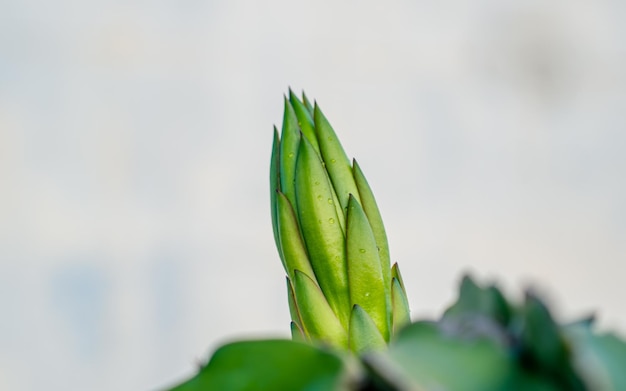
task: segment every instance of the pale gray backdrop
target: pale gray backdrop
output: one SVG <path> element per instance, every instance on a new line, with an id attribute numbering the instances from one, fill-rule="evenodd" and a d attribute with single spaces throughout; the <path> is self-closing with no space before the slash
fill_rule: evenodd
<path id="1" fill-rule="evenodd" d="M 272 240 L 269 212 L 268 167 L 273 124 L 281 125 L 283 95 L 290 87 L 316 98 L 339 134 L 349 155 L 358 158 L 378 198 L 388 230 L 393 259 L 402 265 L 414 317 L 437 316 L 452 300 L 462 271 L 471 271 L 484 282 L 496 278 L 514 295 L 530 283 L 540 286 L 565 320 L 596 310 L 603 326 L 625 331 L 626 193 L 626 3 L 618 0 L 507 1 L 492 0 L 362 1 L 199 1 L 86 1 L 0 0 L 0 390 L 154 390 L 184 378 L 221 343 L 231 339 L 289 335 L 283 271 Z"/>

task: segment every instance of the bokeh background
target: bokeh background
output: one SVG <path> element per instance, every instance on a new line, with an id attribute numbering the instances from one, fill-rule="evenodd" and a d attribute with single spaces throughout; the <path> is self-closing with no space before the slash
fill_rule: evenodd
<path id="1" fill-rule="evenodd" d="M 626 3 L 618 0 L 500 1 L 496 0 L 288 1 L 130 0 L 86 1 L 0 0 L 0 390 L 158 390 L 185 378 L 221 343 L 235 339 L 289 335 L 283 270 L 273 245 L 269 209 L 268 169 L 273 124 L 281 125 L 284 93 L 291 87 L 317 100 L 340 136 L 349 155 L 357 157 L 374 190 L 387 225 L 393 259 L 401 264 L 414 317 L 435 317 L 453 300 L 462 272 L 470 272 L 483 281 L 498 281 L 514 296 L 530 285 L 547 295 L 563 321 L 595 311 L 602 327 L 625 331 L 626 192 Z"/>

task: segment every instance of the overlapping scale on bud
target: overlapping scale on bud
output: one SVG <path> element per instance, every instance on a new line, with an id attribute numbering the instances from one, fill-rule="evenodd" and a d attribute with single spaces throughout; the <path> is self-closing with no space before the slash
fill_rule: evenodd
<path id="1" fill-rule="evenodd" d="M 270 172 L 272 220 L 276 245 L 286 273 L 292 333 L 294 337 L 313 342 L 321 342 L 358 353 L 386 346 L 394 332 L 410 321 L 406 294 L 397 264 L 391 267 L 387 239 L 381 216 L 369 185 L 356 161 L 350 162 L 332 127 L 317 104 L 312 105 L 304 94 L 302 101 L 291 91 L 284 101 L 284 114 L 281 133 L 275 128 Z"/>

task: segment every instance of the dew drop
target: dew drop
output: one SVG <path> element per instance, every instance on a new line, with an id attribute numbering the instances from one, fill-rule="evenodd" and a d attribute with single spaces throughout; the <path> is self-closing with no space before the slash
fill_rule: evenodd
<path id="1" fill-rule="evenodd" d="M 370 292 L 366 292 L 365 295 L 367 297 L 371 296 L 370 295 Z"/>
<path id="2" fill-rule="evenodd" d="M 337 161 L 335 159 L 331 159 L 330 161 L 331 163 L 335 163 Z"/>
<path id="3" fill-rule="evenodd" d="M 292 158 L 296 155 L 292 152 L 288 154 L 289 159 L 290 158 Z"/>
<path id="4" fill-rule="evenodd" d="M 334 218 L 329 218 L 328 220 L 330 224 L 334 224 L 335 222 Z"/>
<path id="5" fill-rule="evenodd" d="M 359 250 L 361 253 L 365 253 L 367 251 L 365 249 L 361 249 Z"/>
<path id="6" fill-rule="evenodd" d="M 331 205 L 334 203 L 332 199 L 330 197 L 328 200 L 328 204 L 332 204 Z"/>
<path id="7" fill-rule="evenodd" d="M 315 185 L 319 185 L 321 183 L 319 181 L 315 181 Z"/>
<path id="8" fill-rule="evenodd" d="M 318 195 L 317 198 L 318 200 L 322 200 L 322 195 Z"/>

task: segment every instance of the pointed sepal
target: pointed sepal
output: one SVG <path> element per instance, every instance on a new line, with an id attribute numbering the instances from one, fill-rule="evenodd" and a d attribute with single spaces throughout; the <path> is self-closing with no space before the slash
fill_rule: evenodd
<path id="1" fill-rule="evenodd" d="M 339 223 L 339 218 L 333 201 L 332 188 L 319 157 L 307 139 L 303 137 L 299 150 L 296 171 L 296 194 L 298 214 L 298 218 L 311 264 L 317 280 L 329 303 L 347 330 L 349 315 L 351 306 L 349 297 L 344 234 Z"/>
<path id="2" fill-rule="evenodd" d="M 302 101 L 304 105 L 307 109 L 312 117 L 313 117 L 314 110 L 313 106 L 310 101 L 306 95 L 304 91 L 302 93 Z"/>
<path id="3" fill-rule="evenodd" d="M 287 197 L 292 204 L 295 205 L 295 172 L 298 149 L 301 137 L 301 133 L 298 124 L 298 120 L 290 102 L 285 96 L 284 101 L 284 112 L 281 136 L 280 149 L 280 189 Z"/>
<path id="4" fill-rule="evenodd" d="M 405 286 L 403 280 L 399 267 L 400 266 L 396 263 L 395 262 L 391 269 L 391 277 L 397 279 L 400 286 L 405 293 L 406 294 Z"/>
<path id="5" fill-rule="evenodd" d="M 370 316 L 385 340 L 389 340 L 390 321 L 386 297 L 387 290 L 384 284 L 380 261 L 375 239 L 365 213 L 356 199 L 350 194 L 348 207 L 346 248 L 351 305 L 360 305 Z"/>
<path id="6" fill-rule="evenodd" d="M 300 329 L 304 336 L 304 332 L 302 329 L 302 322 L 296 300 L 293 285 L 289 277 L 286 277 L 287 288 L 288 298 L 288 303 L 290 315 L 292 322 L 296 324 Z"/>
<path id="7" fill-rule="evenodd" d="M 332 183 L 343 209 L 347 208 L 350 193 L 360 202 L 359 193 L 354 179 L 350 162 L 335 132 L 317 104 L 315 104 L 314 111 L 314 120 L 316 133 L 320 147 L 321 154 Z"/>
<path id="8" fill-rule="evenodd" d="M 281 251 L 284 257 L 285 268 L 288 275 L 292 280 L 294 278 L 293 274 L 296 269 L 301 271 L 313 277 L 314 273 L 309 261 L 304 242 L 301 236 L 296 216 L 290 202 L 283 193 L 278 192 L 277 197 L 278 222 L 280 245 Z"/>
<path id="9" fill-rule="evenodd" d="M 290 90 L 289 93 L 289 100 L 293 108 L 297 118 L 299 126 L 302 132 L 312 145 L 314 149 L 319 156 L 320 150 L 318 142 L 315 134 L 314 123 L 311 115 L 309 111 L 299 98 Z"/>
<path id="10" fill-rule="evenodd" d="M 353 160 L 352 168 L 355 181 L 360 197 L 362 207 L 368 219 L 377 244 L 385 286 L 387 287 L 387 298 L 389 295 L 389 291 L 391 287 L 390 255 L 388 241 L 382 218 L 372 191 L 361 169 L 356 160 Z"/>
<path id="11" fill-rule="evenodd" d="M 407 298 L 405 293 L 401 286 L 400 280 L 394 277 L 392 280 L 392 287 L 391 291 L 392 307 L 393 331 L 394 336 L 398 331 L 406 325 L 410 323 L 410 311 Z"/>
<path id="12" fill-rule="evenodd" d="M 284 266 L 284 259 L 280 247 L 280 243 L 278 231 L 278 224 L 276 194 L 280 187 L 279 171 L 280 159 L 280 141 L 277 129 L 274 126 L 274 131 L 270 167 L 270 192 L 271 212 L 272 224 L 275 242 L 281 259 Z"/>
<path id="13" fill-rule="evenodd" d="M 333 346 L 340 348 L 346 348 L 348 343 L 347 334 L 341 323 L 335 314 L 318 285 L 308 276 L 297 269 L 294 274 L 295 277 L 294 286 L 296 301 L 303 324 L 304 331 L 311 339 L 325 342 Z"/>
<path id="14" fill-rule="evenodd" d="M 375 323 L 365 310 L 356 303 L 353 307 L 350 320 L 349 335 L 349 345 L 351 350 L 356 353 L 359 354 L 374 350 L 381 350 L 386 348 L 386 342 Z"/>
<path id="15" fill-rule="evenodd" d="M 290 323 L 290 327 L 292 338 L 292 340 L 300 342 L 307 342 L 307 340 L 304 334 L 304 333 L 298 324 L 292 321 Z"/>

